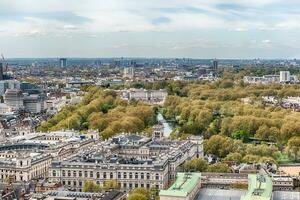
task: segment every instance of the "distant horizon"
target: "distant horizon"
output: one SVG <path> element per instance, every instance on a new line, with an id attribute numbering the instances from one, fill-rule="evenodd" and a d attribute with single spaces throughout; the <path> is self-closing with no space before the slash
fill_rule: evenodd
<path id="1" fill-rule="evenodd" d="M 205 58 L 187 57 L 124 57 L 126 56 L 122 57 L 67 57 L 61 56 L 63 57 L 5 57 L 6 60 L 21 59 L 58 59 L 62 58 L 71 59 L 182 59 L 201 60 L 243 60 L 295 60 L 300 61 L 300 58 Z"/>

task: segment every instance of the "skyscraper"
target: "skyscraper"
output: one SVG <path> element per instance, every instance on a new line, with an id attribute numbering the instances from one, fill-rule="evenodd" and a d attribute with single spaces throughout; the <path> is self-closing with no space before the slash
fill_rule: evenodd
<path id="1" fill-rule="evenodd" d="M 133 78 L 134 76 L 134 68 L 132 67 L 125 67 L 124 70 L 123 77 L 128 78 Z"/>
<path id="2" fill-rule="evenodd" d="M 291 79 L 290 72 L 288 71 L 280 71 L 280 82 L 283 83 L 287 83 L 291 81 Z"/>
<path id="3" fill-rule="evenodd" d="M 217 72 L 218 68 L 218 61 L 215 59 L 214 58 L 212 65 L 212 70 L 215 72 Z"/>
<path id="4" fill-rule="evenodd" d="M 60 67 L 66 67 L 67 65 L 67 59 L 65 58 L 60 58 Z"/>
<path id="5" fill-rule="evenodd" d="M 3 77 L 3 63 L 0 63 L 0 80 L 1 80 L 5 79 Z"/>

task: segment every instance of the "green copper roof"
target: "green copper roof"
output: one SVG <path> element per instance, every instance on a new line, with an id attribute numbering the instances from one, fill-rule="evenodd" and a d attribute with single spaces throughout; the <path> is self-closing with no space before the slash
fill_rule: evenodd
<path id="1" fill-rule="evenodd" d="M 177 173 L 177 177 L 175 182 L 169 189 L 165 190 L 161 190 L 159 194 L 163 196 L 175 196 L 186 197 L 195 187 L 199 182 L 201 177 L 201 174 L 199 173 Z"/>
<path id="2" fill-rule="evenodd" d="M 252 175 L 248 175 L 248 191 L 245 195 L 241 197 L 241 200 L 271 200 L 273 187 L 272 181 L 270 177 L 266 175 L 260 175 L 250 174 Z M 261 181 L 257 180 L 259 179 L 263 180 Z"/>

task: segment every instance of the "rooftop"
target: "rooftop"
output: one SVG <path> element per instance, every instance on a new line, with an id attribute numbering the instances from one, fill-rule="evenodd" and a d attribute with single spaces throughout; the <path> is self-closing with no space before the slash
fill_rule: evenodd
<path id="1" fill-rule="evenodd" d="M 177 177 L 175 182 L 169 189 L 160 191 L 160 196 L 179 196 L 184 197 L 188 196 L 190 192 L 194 189 L 199 182 L 201 177 L 201 174 L 199 173 L 177 173 Z"/>
<path id="2" fill-rule="evenodd" d="M 269 176 L 263 175 L 259 175 L 251 174 L 247 176 L 249 180 L 248 183 L 248 191 L 245 195 L 241 197 L 241 200 L 270 200 L 272 196 L 272 191 L 273 187 L 272 180 Z"/>

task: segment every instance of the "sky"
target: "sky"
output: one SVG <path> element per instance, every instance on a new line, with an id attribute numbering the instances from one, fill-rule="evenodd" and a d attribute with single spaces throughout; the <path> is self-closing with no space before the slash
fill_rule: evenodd
<path id="1" fill-rule="evenodd" d="M 7 58 L 36 57 L 155 57 L 224 58 L 263 58 L 267 59 L 278 58 L 291 59 L 300 57 L 300 0 L 295 0 L 0 0 L 0 50 Z"/>

